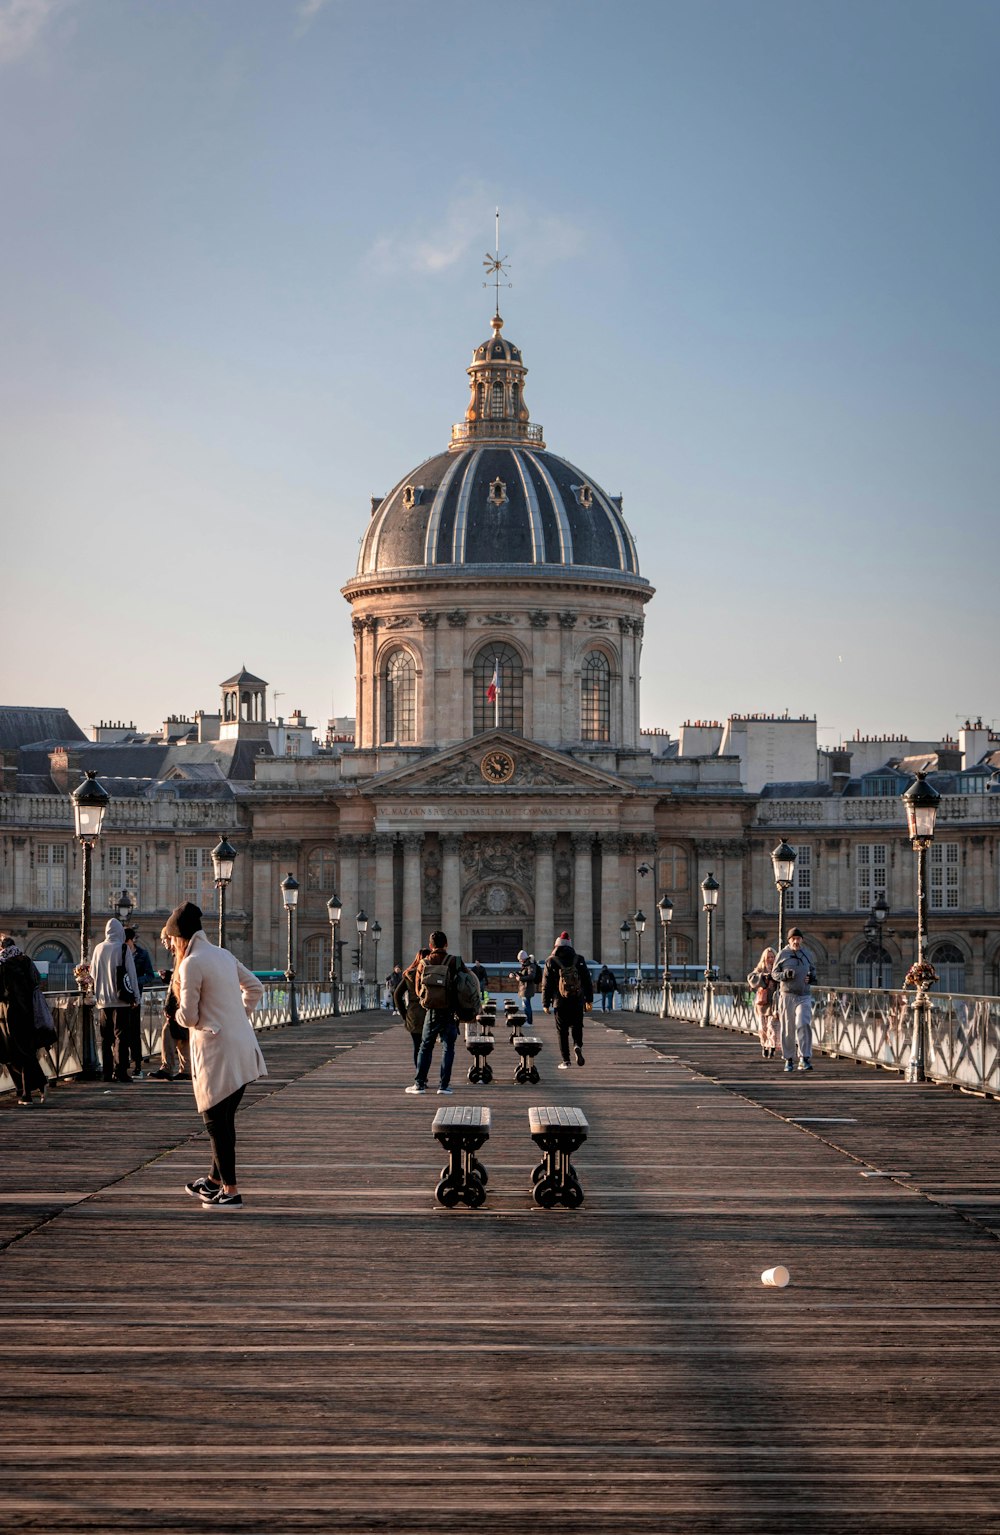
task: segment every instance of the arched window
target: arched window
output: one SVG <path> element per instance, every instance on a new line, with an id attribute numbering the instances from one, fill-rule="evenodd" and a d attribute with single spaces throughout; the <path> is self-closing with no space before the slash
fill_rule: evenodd
<path id="1" fill-rule="evenodd" d="M 502 419 L 504 414 L 504 391 L 502 382 L 497 381 L 493 383 L 491 391 L 491 409 L 490 414 L 493 419 Z"/>
<path id="2" fill-rule="evenodd" d="M 328 894 L 334 893 L 336 885 L 336 861 L 334 851 L 328 848 L 314 848 L 308 856 L 307 869 L 307 891 Z"/>
<path id="3" fill-rule="evenodd" d="M 481 382 L 476 385 L 476 396 L 478 415 L 481 420 L 484 416 L 485 412 L 486 386 Z"/>
<path id="4" fill-rule="evenodd" d="M 328 978 L 330 966 L 330 939 L 325 935 L 318 935 L 308 938 L 304 943 L 302 949 L 303 966 L 302 971 L 302 979 L 307 982 L 320 982 Z"/>
<path id="5" fill-rule="evenodd" d="M 42 971 L 46 989 L 52 991 L 71 989 L 74 984 L 72 974 L 75 961 L 67 946 L 56 940 L 46 940 L 30 956 Z"/>
<path id="6" fill-rule="evenodd" d="M 581 739 L 586 741 L 610 742 L 610 667 L 607 658 L 602 652 L 596 650 L 587 653 L 583 660 L 581 676 Z"/>
<path id="7" fill-rule="evenodd" d="M 854 985 L 860 989 L 882 988 L 891 989 L 893 985 L 893 973 L 891 957 L 886 949 L 877 942 L 869 942 L 861 949 L 855 962 Z"/>
<path id="8" fill-rule="evenodd" d="M 937 990 L 943 993 L 953 992 L 965 993 L 965 957 L 957 946 L 947 941 L 937 945 L 928 956 L 930 961 L 938 975 Z"/>
<path id="9" fill-rule="evenodd" d="M 384 718 L 383 743 L 401 743 L 412 742 L 415 738 L 415 710 L 416 672 L 413 658 L 407 651 L 401 649 L 391 652 L 385 662 L 383 676 Z"/>
<path id="10" fill-rule="evenodd" d="M 675 935 L 671 934 L 670 941 L 670 965 L 689 965 L 694 962 L 692 941 L 687 935 L 679 934 Z"/>
<path id="11" fill-rule="evenodd" d="M 523 733 L 523 665 L 519 654 L 507 643 L 486 644 L 478 653 L 473 664 L 473 733 L 477 734 L 497 727 L 513 731 L 519 734 Z M 496 701 L 491 696 L 495 669 L 498 684 Z"/>

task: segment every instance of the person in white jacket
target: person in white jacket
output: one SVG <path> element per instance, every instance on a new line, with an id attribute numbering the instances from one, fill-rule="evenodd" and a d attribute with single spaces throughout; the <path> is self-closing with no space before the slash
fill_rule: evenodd
<path id="1" fill-rule="evenodd" d="M 128 1083 L 132 1081 L 129 1069 L 130 1050 L 127 1026 L 132 1008 L 138 1005 L 140 996 L 134 958 L 125 940 L 124 926 L 117 918 L 110 918 L 106 925 L 104 941 L 95 947 L 90 963 L 94 984 L 95 1000 L 101 1015 L 102 1074 L 105 1081 Z M 120 996 L 118 988 L 118 970 L 124 966 L 123 980 L 126 987 L 131 987 L 131 998 Z"/>
<path id="2" fill-rule="evenodd" d="M 213 1161 L 209 1175 L 187 1184 L 186 1191 L 212 1210 L 241 1210 L 244 1204 L 237 1185 L 235 1116 L 247 1084 L 268 1073 L 249 1017 L 265 992 L 259 979 L 226 950 L 213 945 L 203 931 L 200 908 L 189 902 L 175 908 L 165 926 L 164 935 L 171 940 L 175 965 L 170 984 L 178 999 L 176 1023 L 189 1030 L 189 1052 L 195 1103 L 202 1116 L 212 1145 Z"/>

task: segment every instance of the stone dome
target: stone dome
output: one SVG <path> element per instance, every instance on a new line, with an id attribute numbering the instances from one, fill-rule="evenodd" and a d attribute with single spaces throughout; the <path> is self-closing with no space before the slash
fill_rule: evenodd
<path id="1" fill-rule="evenodd" d="M 384 498 L 372 498 L 371 520 L 362 540 L 355 578 L 426 568 L 492 566 L 534 567 L 540 573 L 551 567 L 607 572 L 642 582 L 634 542 L 623 517 L 620 497 L 613 497 L 571 463 L 546 449 L 540 425 L 530 423 L 524 396 L 525 367 L 520 350 L 500 334 L 503 322 L 498 313 L 493 320 L 493 336 L 475 348 L 469 369 L 470 399 L 464 421 L 453 428 L 449 449 L 421 463 Z"/>

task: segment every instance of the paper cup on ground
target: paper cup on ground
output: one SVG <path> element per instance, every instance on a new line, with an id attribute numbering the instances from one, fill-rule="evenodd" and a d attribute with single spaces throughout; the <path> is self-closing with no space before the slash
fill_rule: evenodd
<path id="1" fill-rule="evenodd" d="M 782 1288 L 788 1285 L 790 1278 L 789 1270 L 781 1264 L 762 1271 L 761 1278 L 762 1284 L 766 1286 Z"/>

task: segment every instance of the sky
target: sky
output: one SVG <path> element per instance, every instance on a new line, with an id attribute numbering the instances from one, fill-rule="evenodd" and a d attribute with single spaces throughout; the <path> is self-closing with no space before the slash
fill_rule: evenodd
<path id="1" fill-rule="evenodd" d="M 755 711 L 816 715 L 822 746 L 859 732 L 937 738 L 976 714 L 1000 726 L 997 674 L 1000 463 L 998 188 L 1000 6 L 989 0 L 518 0 L 494 7 L 439 0 L 0 0 L 0 503 L 6 558 L 4 703 L 67 707 L 84 729 L 103 718 L 154 728 L 167 716 L 218 707 L 218 683 L 244 665 L 268 681 L 271 713 L 353 714 L 353 642 L 341 586 L 351 577 L 370 502 L 446 443 L 465 410 L 471 350 L 488 335 L 493 296 L 482 285 L 498 204 L 512 287 L 500 294 L 506 329 L 530 368 L 525 398 L 549 445 L 623 502 L 644 574 L 658 592 L 646 611 L 641 714 L 646 727 Z"/>

